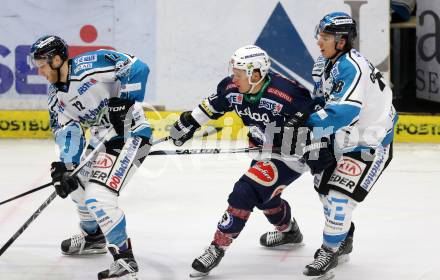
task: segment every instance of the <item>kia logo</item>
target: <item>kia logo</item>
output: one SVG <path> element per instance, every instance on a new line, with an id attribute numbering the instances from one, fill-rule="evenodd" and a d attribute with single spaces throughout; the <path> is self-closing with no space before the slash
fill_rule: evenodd
<path id="1" fill-rule="evenodd" d="M 356 176 L 360 175 L 362 171 L 361 168 L 358 163 L 357 163 L 353 160 L 346 158 L 342 160 L 342 162 L 338 164 L 338 166 L 337 170 L 342 173 L 346 175 L 352 176 Z"/>
<path id="2" fill-rule="evenodd" d="M 101 168 L 109 168 L 113 166 L 113 162 L 112 158 L 108 155 L 106 154 L 102 154 L 104 155 L 100 155 L 96 160 L 94 164 L 94 167 Z"/>

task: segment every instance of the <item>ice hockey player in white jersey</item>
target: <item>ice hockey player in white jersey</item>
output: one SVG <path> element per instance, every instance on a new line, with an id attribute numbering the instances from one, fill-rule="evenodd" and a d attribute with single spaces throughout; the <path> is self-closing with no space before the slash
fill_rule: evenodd
<path id="1" fill-rule="evenodd" d="M 136 279 L 138 268 L 126 230 L 126 222 L 124 212 L 118 207 L 118 196 L 135 170 L 141 165 L 151 146 L 150 139 L 152 131 L 145 117 L 140 103 L 144 98 L 149 69 L 147 65 L 134 56 L 110 50 L 101 50 L 85 53 L 71 59 L 68 58 L 68 47 L 64 40 L 56 36 L 51 35 L 41 37 L 31 47 L 30 57 L 34 66 L 38 69 L 38 74 L 45 77 L 50 83 L 48 98 L 51 127 L 60 152 L 60 160 L 51 164 L 51 176 L 57 193 L 62 199 L 70 195 L 76 205 L 79 214 L 81 233 L 63 241 L 61 245 L 62 253 L 68 255 L 81 255 L 106 253 L 106 242 L 114 260 L 109 269 L 103 271 L 98 274 L 98 279 L 117 279 L 121 276 Z M 91 139 L 87 150 L 92 149 L 101 141 L 106 140 L 104 148 L 93 161 L 86 165 L 77 176 L 69 176 L 70 172 L 80 163 L 82 155 L 86 154 L 84 128 L 90 128 Z"/>
<path id="2" fill-rule="evenodd" d="M 363 201 L 392 158 L 393 129 L 397 119 L 397 114 L 392 104 L 392 92 L 379 71 L 365 57 L 352 47 L 357 34 L 356 22 L 347 13 L 335 12 L 325 16 L 318 24 L 316 30 L 316 39 L 322 55 L 317 59 L 312 72 L 315 83 L 313 95 L 323 108 L 295 123 L 299 126 L 304 125 L 312 129 L 315 140 L 325 137 L 330 139 L 335 157 L 335 163 L 323 171 L 316 174 L 314 179 L 316 191 L 320 194 L 325 216 L 325 225 L 323 235 L 323 244 L 315 254 L 314 261 L 305 267 L 304 274 L 313 277 L 325 275 L 338 264 L 338 259 L 346 258 L 352 249 L 354 226 L 352 222 L 352 212 L 358 203 Z"/>

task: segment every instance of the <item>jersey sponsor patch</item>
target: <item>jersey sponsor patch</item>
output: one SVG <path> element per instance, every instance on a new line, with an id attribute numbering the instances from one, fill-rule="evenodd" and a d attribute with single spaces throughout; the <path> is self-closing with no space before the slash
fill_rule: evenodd
<path id="1" fill-rule="evenodd" d="M 260 161 L 253 165 L 245 174 L 248 177 L 260 184 L 267 187 L 272 186 L 277 182 L 278 178 L 278 172 L 277 168 L 275 164 L 269 160 L 265 161 Z"/>
<path id="2" fill-rule="evenodd" d="M 260 101 L 258 108 L 264 108 L 272 112 L 274 116 L 275 115 L 280 115 L 280 113 L 283 107 L 283 104 L 277 102 L 266 98 L 261 98 Z"/>
<path id="3" fill-rule="evenodd" d="M 88 81 L 84 83 L 79 87 L 77 91 L 78 91 L 79 95 L 82 95 L 89 89 L 98 82 L 96 81 L 98 80 L 96 80 L 92 78 Z"/>
<path id="4" fill-rule="evenodd" d="M 74 59 L 75 64 L 79 64 L 86 63 L 96 62 L 97 60 L 97 55 L 95 54 L 91 54 L 93 55 L 88 55 L 80 56 Z"/>
<path id="5" fill-rule="evenodd" d="M 99 153 L 97 157 L 94 162 L 93 167 L 96 168 L 104 169 L 111 168 L 114 164 L 114 162 L 116 158 L 115 156 L 105 153 Z"/>
<path id="6" fill-rule="evenodd" d="M 290 103 L 293 101 L 293 98 L 289 95 L 286 93 L 276 88 L 270 87 L 267 90 L 267 92 L 278 97 L 287 101 Z"/>
<path id="7" fill-rule="evenodd" d="M 374 184 L 378 178 L 385 166 L 385 164 L 388 158 L 389 150 L 389 146 L 385 146 L 387 147 L 381 149 L 377 149 L 377 153 L 378 153 L 371 165 L 363 181 L 361 182 L 360 186 L 366 190 L 366 191 L 370 191 L 371 188 Z"/>
<path id="8" fill-rule="evenodd" d="M 132 165 L 141 144 L 141 138 L 137 136 L 136 137 L 130 138 L 127 141 L 116 162 L 106 182 L 107 187 L 108 186 L 115 191 L 119 191 L 122 186 L 127 175 Z"/>
<path id="9" fill-rule="evenodd" d="M 77 74 L 79 71 L 87 69 L 91 69 L 93 66 L 93 64 L 91 63 L 83 63 L 85 64 L 81 64 L 76 67 L 73 72 L 75 73 L 73 74 Z"/>
<path id="10" fill-rule="evenodd" d="M 231 104 L 236 104 L 241 105 L 243 101 L 243 94 L 237 93 L 231 93 L 226 96 L 226 97 L 230 103 Z"/>
<path id="11" fill-rule="evenodd" d="M 331 70 L 331 76 L 336 79 L 337 77 L 338 75 L 339 77 L 339 62 L 337 62 L 333 67 Z"/>
<path id="12" fill-rule="evenodd" d="M 253 120 L 256 121 L 260 122 L 264 122 L 265 124 L 270 123 L 270 118 L 268 114 L 266 113 L 261 114 L 259 113 L 254 113 L 249 109 L 251 108 L 247 107 L 242 111 L 235 107 L 235 110 L 240 117 L 247 116 Z"/>
<path id="13" fill-rule="evenodd" d="M 366 164 L 360 161 L 347 157 L 343 157 L 341 161 L 338 162 L 337 167 L 329 179 L 328 184 L 330 184 L 341 188 L 353 194 L 355 187 L 358 183 L 361 176 L 365 169 Z"/>
<path id="14" fill-rule="evenodd" d="M 99 153 L 94 162 L 91 169 L 92 169 L 90 175 L 90 179 L 101 183 L 105 185 L 109 177 L 109 173 L 110 173 L 115 163 L 116 157 L 116 156 L 102 152 L 100 153 Z"/>

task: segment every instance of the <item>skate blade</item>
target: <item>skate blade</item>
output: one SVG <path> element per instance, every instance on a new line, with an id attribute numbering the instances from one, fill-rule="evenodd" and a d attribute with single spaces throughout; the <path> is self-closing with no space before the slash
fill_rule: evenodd
<path id="1" fill-rule="evenodd" d="M 80 252 L 76 252 L 72 253 L 66 252 L 61 251 L 62 254 L 68 256 L 81 256 L 98 255 L 105 254 L 107 253 L 107 249 L 105 248 L 101 249 L 96 249 L 84 250 Z"/>
<path id="2" fill-rule="evenodd" d="M 303 242 L 299 243 L 290 243 L 282 244 L 277 246 L 273 246 L 269 247 L 265 246 L 262 245 L 262 248 L 269 250 L 275 250 L 284 251 L 293 250 L 305 246 L 305 243 L 301 243 Z"/>
<path id="3" fill-rule="evenodd" d="M 347 254 L 345 254 L 338 257 L 338 265 L 346 263 L 350 260 L 350 256 Z"/>
<path id="4" fill-rule="evenodd" d="M 328 271 L 328 272 L 322 275 L 318 276 L 305 276 L 304 280 L 330 280 L 335 278 L 335 275 L 333 271 Z"/>
<path id="5" fill-rule="evenodd" d="M 206 276 L 210 273 L 208 272 L 206 273 L 194 270 L 190 272 L 189 276 L 192 278 L 197 278 Z"/>
<path id="6" fill-rule="evenodd" d="M 122 276 L 118 277 L 111 277 L 101 278 L 98 280 L 117 280 L 115 279 L 122 280 L 139 280 L 139 279 L 136 274 L 137 273 L 133 273 L 129 274 L 126 274 Z"/>

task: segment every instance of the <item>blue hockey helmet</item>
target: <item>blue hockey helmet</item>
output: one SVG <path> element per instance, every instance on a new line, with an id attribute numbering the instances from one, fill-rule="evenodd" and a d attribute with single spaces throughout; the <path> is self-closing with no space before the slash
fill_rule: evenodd
<path id="1" fill-rule="evenodd" d="M 347 14 L 343 12 L 334 12 L 324 16 L 316 27 L 315 30 L 315 38 L 317 38 L 320 32 L 322 32 L 334 35 L 337 43 L 341 38 L 345 38 L 347 41 L 347 46 L 351 48 L 353 42 L 357 36 L 357 26 L 356 22 L 352 17 Z"/>
<path id="2" fill-rule="evenodd" d="M 45 35 L 37 40 L 31 47 L 30 53 L 30 57 L 34 65 L 36 65 L 34 61 L 44 59 L 52 66 L 52 60 L 55 55 L 59 55 L 63 61 L 67 60 L 68 56 L 68 46 L 66 42 L 61 38 L 57 36 L 53 35 Z"/>

